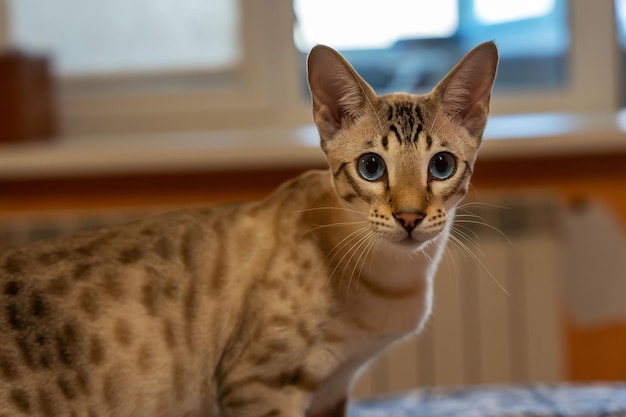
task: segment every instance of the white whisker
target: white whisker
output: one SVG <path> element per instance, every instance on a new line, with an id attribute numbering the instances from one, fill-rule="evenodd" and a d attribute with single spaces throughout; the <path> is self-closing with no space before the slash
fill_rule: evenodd
<path id="1" fill-rule="evenodd" d="M 455 257 L 450 251 L 446 251 L 443 256 L 445 260 L 448 272 L 448 276 L 452 278 L 458 289 L 459 271 L 457 267 L 457 263 Z M 450 246 L 453 250 L 458 250 L 453 241 Z"/>
<path id="2" fill-rule="evenodd" d="M 463 232 L 463 234 L 469 237 L 469 233 L 471 233 L 472 238 L 478 240 L 479 238 L 477 232 L 473 229 L 469 227 L 463 225 L 457 222 L 452 225 L 451 229 L 460 232 L 459 228 L 467 231 L 467 233 Z"/>
<path id="3" fill-rule="evenodd" d="M 478 264 L 491 278 L 503 292 L 507 295 L 509 294 L 505 287 L 500 283 L 477 255 L 464 243 L 460 239 L 455 236 L 451 234 L 450 236 L 450 240 L 455 242 Z"/>
<path id="4" fill-rule="evenodd" d="M 328 261 L 328 263 L 332 263 L 336 255 L 344 248 L 349 245 L 352 240 L 358 239 L 360 234 L 366 233 L 370 230 L 366 227 L 363 227 L 353 231 L 347 235 L 340 241 L 336 244 L 334 248 L 325 256 L 324 261 Z"/>
<path id="5" fill-rule="evenodd" d="M 484 202 L 480 201 L 468 201 L 458 206 L 457 209 L 464 209 L 469 206 L 483 206 L 500 209 L 508 210 L 510 208 L 505 206 L 501 206 L 497 204 Z"/>
<path id="6" fill-rule="evenodd" d="M 467 234 L 459 229 L 459 225 L 457 225 L 452 227 L 452 231 L 462 237 L 470 244 L 479 252 L 481 256 L 485 256 L 483 252 L 480 248 L 477 242 L 473 239 Z M 467 229 L 469 230 L 473 232 L 471 229 Z"/>
<path id="7" fill-rule="evenodd" d="M 507 243 L 512 244 L 504 232 L 503 232 L 498 228 L 487 223 L 473 220 L 461 219 L 460 219 L 456 222 L 458 223 L 475 224 L 480 225 L 486 227 L 495 231 L 503 237 L 507 242 Z"/>
<path id="8" fill-rule="evenodd" d="M 363 257 L 367 252 L 368 247 L 372 244 L 372 237 L 375 236 L 375 232 L 371 231 L 368 235 L 364 236 L 354 249 L 352 256 L 347 261 L 346 265 L 349 265 L 354 257 L 359 250 L 361 252 L 355 262 L 350 275 L 346 292 L 346 304 L 348 301 L 349 294 L 352 281 L 356 272 L 357 267 L 362 266 L 361 261 Z"/>
<path id="9" fill-rule="evenodd" d="M 354 221 L 352 222 L 343 222 L 333 223 L 322 225 L 316 225 L 308 231 L 304 232 L 302 236 L 317 230 L 326 228 L 335 227 L 350 226 L 367 224 L 370 222 L 366 221 Z"/>
<path id="10" fill-rule="evenodd" d="M 346 253 L 339 261 L 333 272 L 330 276 L 332 277 L 337 267 L 341 264 L 347 253 L 350 253 L 350 251 L 354 246 L 354 242 L 358 242 L 363 236 L 371 232 L 369 228 L 363 227 L 352 232 L 343 238 L 326 256 L 324 260 L 328 265 L 332 264 L 336 257 L 347 247 Z"/>

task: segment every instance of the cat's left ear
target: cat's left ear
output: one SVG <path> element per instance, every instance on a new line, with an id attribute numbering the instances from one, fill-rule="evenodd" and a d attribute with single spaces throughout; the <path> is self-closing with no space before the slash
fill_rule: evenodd
<path id="1" fill-rule="evenodd" d="M 441 110 L 451 119 L 467 129 L 472 136 L 480 138 L 482 134 L 487 121 L 492 86 L 494 82 L 498 63 L 498 53 L 494 42 L 486 42 L 476 47 L 463 58 L 435 88 L 431 94 L 435 97 Z"/>
<path id="2" fill-rule="evenodd" d="M 313 117 L 323 140 L 330 140 L 342 129 L 349 126 L 366 112 L 368 107 L 377 100 L 375 92 L 358 74 L 354 69 L 338 52 L 327 46 L 319 45 L 311 50 L 308 59 L 308 80 L 313 102 Z"/>

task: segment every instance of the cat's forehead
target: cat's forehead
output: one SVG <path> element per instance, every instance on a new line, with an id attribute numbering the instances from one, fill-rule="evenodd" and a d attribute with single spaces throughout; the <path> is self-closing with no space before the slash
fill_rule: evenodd
<path id="1" fill-rule="evenodd" d="M 410 124 L 423 123 L 428 116 L 427 96 L 400 93 L 384 95 L 379 97 L 381 104 L 381 111 L 386 120 L 389 124 Z"/>
<path id="2" fill-rule="evenodd" d="M 388 114 L 388 119 L 408 117 L 410 115 L 420 111 L 423 109 L 426 98 L 425 96 L 405 93 L 394 93 L 385 95 L 379 97 L 385 110 Z"/>
<path id="3" fill-rule="evenodd" d="M 381 111 L 385 119 L 384 130 L 395 135 L 399 141 L 409 143 L 416 143 L 419 139 L 427 124 L 428 110 L 425 97 L 411 94 L 401 94 L 397 93 L 380 97 L 382 105 Z"/>

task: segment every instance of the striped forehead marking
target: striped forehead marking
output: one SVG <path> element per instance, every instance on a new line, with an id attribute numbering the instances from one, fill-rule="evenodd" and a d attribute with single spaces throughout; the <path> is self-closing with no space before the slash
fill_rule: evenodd
<path id="1" fill-rule="evenodd" d="M 388 109 L 389 130 L 394 133 L 399 143 L 404 145 L 417 144 L 420 134 L 423 130 L 424 123 L 422 111 L 418 103 L 412 102 L 400 102 L 391 104 Z"/>

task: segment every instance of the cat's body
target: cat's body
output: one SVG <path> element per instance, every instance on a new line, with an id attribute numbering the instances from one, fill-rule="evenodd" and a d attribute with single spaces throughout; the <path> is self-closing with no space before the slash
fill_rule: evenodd
<path id="1" fill-rule="evenodd" d="M 317 47 L 310 59 L 309 78 L 314 101 L 314 114 L 331 169 L 306 173 L 287 183 L 263 201 L 160 216 L 127 225 L 2 251 L 0 259 L 0 416 L 251 416 L 344 416 L 349 389 L 358 370 L 391 343 L 419 330 L 430 314 L 433 276 L 447 239 L 455 206 L 465 193 L 482 134 L 497 56 L 493 44 L 484 44 L 467 57 L 429 96 L 395 94 L 378 98 L 333 50 Z"/>

